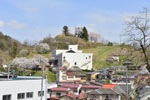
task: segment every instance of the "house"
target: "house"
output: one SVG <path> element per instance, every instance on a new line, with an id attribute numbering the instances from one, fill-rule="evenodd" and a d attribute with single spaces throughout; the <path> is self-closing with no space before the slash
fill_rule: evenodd
<path id="1" fill-rule="evenodd" d="M 94 90 L 97 89 L 101 88 L 101 86 L 93 85 L 82 85 L 81 90 L 81 92 L 85 92 L 86 93 Z"/>
<path id="2" fill-rule="evenodd" d="M 71 92 L 79 94 L 79 90 L 82 85 L 78 84 L 62 84 L 61 87 L 65 88 L 69 88 Z"/>
<path id="3" fill-rule="evenodd" d="M 104 84 L 104 86 L 103 87 L 92 91 L 87 93 L 87 100 L 93 100 L 91 99 L 96 100 L 122 100 L 122 97 L 123 99 L 126 95 L 125 91 L 120 88 L 120 87 L 115 84 Z"/>
<path id="4" fill-rule="evenodd" d="M 43 100 L 48 98 L 50 97 L 46 97 L 47 95 L 47 82 L 44 78 L 43 83 L 43 88 L 41 92 L 41 77 L 27 77 L 27 76 L 25 77 L 21 76 L 23 77 L 19 77 L 12 79 L 6 80 L 6 79 L 4 80 L 0 80 L 0 100 L 41 100 L 41 95 L 43 99 Z"/>
<path id="5" fill-rule="evenodd" d="M 115 61 L 119 62 L 119 57 L 117 56 L 111 56 L 107 59 L 106 60 L 107 62 L 111 62 Z"/>
<path id="6" fill-rule="evenodd" d="M 60 100 L 80 100 L 78 99 L 79 97 L 79 96 L 75 94 L 71 93 L 67 94 L 63 96 L 60 97 Z"/>
<path id="7" fill-rule="evenodd" d="M 62 96 L 61 96 L 59 100 L 86 100 L 86 93 L 80 93 L 80 95 L 77 95 L 73 93 L 69 93 L 69 94 Z"/>
<path id="8" fill-rule="evenodd" d="M 69 45 L 68 48 L 68 50 L 57 50 L 57 49 L 52 52 L 52 58 L 54 58 L 50 60 L 50 61 L 54 59 L 56 60 L 52 62 L 55 62 L 55 66 L 56 64 L 58 68 L 59 67 L 66 66 L 68 70 L 70 67 L 70 69 L 74 67 L 74 66 L 78 66 L 80 69 L 85 70 L 91 70 L 92 68 L 92 58 L 93 54 L 91 53 L 84 53 L 80 50 L 78 50 L 78 45 Z M 57 61 L 57 65 L 56 63 Z"/>
<path id="9" fill-rule="evenodd" d="M 65 67 L 59 67 L 59 71 L 56 73 L 58 73 L 56 79 L 57 77 L 57 81 L 60 82 L 73 82 L 77 81 L 75 82 L 79 81 L 80 82 L 81 81 L 81 77 L 76 76 L 78 72 L 79 74 L 80 72 L 80 70 L 73 69 L 71 70 L 67 70 L 67 68 Z"/>
<path id="10" fill-rule="evenodd" d="M 72 93 L 81 94 L 79 93 L 84 93 L 97 89 L 101 88 L 101 86 L 94 85 L 90 85 L 82 84 L 84 85 L 80 84 L 62 84 L 61 87 L 65 88 L 69 88 Z"/>
<path id="11" fill-rule="evenodd" d="M 144 88 L 139 91 L 139 93 L 138 100 L 149 100 L 150 98 L 150 87 L 149 86 L 145 86 Z"/>
<path id="12" fill-rule="evenodd" d="M 113 74 L 120 73 L 125 73 L 127 71 L 127 67 L 125 66 L 112 66 L 111 68 L 110 66 L 110 71 L 111 69 Z"/>
<path id="13" fill-rule="evenodd" d="M 95 77 L 100 73 L 98 72 L 90 72 L 88 73 L 87 74 L 87 80 L 90 81 L 94 80 L 98 77 Z"/>
<path id="14" fill-rule="evenodd" d="M 69 88 L 55 87 L 57 88 L 51 88 L 50 91 L 50 99 L 54 99 L 54 97 L 58 97 L 68 94 L 70 90 Z"/>
<path id="15" fill-rule="evenodd" d="M 121 100 L 121 94 L 114 90 L 110 88 L 105 89 L 103 88 L 99 88 L 101 89 L 97 89 L 86 94 L 89 96 L 87 96 L 87 100 Z"/>

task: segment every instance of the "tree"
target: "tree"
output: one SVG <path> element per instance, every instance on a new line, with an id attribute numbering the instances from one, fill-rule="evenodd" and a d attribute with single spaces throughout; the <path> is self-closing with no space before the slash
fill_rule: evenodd
<path id="1" fill-rule="evenodd" d="M 64 26 L 63 28 L 63 32 L 67 37 L 69 35 L 69 31 L 68 26 Z"/>
<path id="2" fill-rule="evenodd" d="M 20 56 L 23 57 L 27 56 L 29 53 L 27 49 L 22 49 L 19 53 Z"/>
<path id="3" fill-rule="evenodd" d="M 13 44 L 12 56 L 15 58 L 17 56 L 17 52 L 18 48 L 17 42 L 14 41 Z"/>
<path id="4" fill-rule="evenodd" d="M 150 48 L 149 50 L 150 46 L 150 18 L 149 14 L 148 9 L 145 8 L 144 11 L 139 14 L 139 15 L 131 17 L 129 21 L 127 23 L 126 34 L 128 38 L 129 43 L 131 44 L 136 43 L 136 50 L 138 50 L 142 51 L 143 56 L 144 54 L 144 59 L 147 66 L 148 71 L 150 72 L 150 64 L 149 59 L 150 61 L 149 56 L 150 58 L 149 54 Z"/>
<path id="5" fill-rule="evenodd" d="M 89 40 L 89 37 L 88 32 L 86 28 L 87 27 L 83 27 L 83 31 L 82 38 L 87 41 Z"/>
<path id="6" fill-rule="evenodd" d="M 113 43 L 112 42 L 108 42 L 107 46 L 113 46 Z"/>
<path id="7" fill-rule="evenodd" d="M 45 64 L 45 65 L 49 65 L 48 60 L 49 62 L 49 59 L 43 56 L 39 56 L 41 55 L 38 56 L 33 58 L 28 59 L 24 57 L 19 58 L 15 57 L 17 58 L 13 59 L 11 63 L 10 62 L 11 66 L 18 68 L 17 67 L 21 68 L 25 68 L 32 69 L 37 67 L 35 66 L 40 66 L 41 62 Z"/>
<path id="8" fill-rule="evenodd" d="M 48 44 L 46 43 L 40 43 L 38 46 L 37 51 L 40 53 L 46 53 L 51 50 L 50 49 L 50 48 Z"/>
<path id="9" fill-rule="evenodd" d="M 92 42 L 100 42 L 101 37 L 100 34 L 94 33 L 95 32 L 90 32 L 89 36 L 89 40 Z"/>

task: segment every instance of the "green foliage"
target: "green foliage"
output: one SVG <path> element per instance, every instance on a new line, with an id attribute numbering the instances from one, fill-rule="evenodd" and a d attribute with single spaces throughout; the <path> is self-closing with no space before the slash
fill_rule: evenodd
<path id="1" fill-rule="evenodd" d="M 27 49 L 23 49 L 19 52 L 19 56 L 22 57 L 27 57 L 25 56 L 29 55 L 29 53 Z"/>
<path id="2" fill-rule="evenodd" d="M 83 39 L 87 41 L 89 40 L 89 37 L 88 32 L 86 28 L 87 27 L 83 27 L 83 34 L 82 39 Z"/>
<path id="3" fill-rule="evenodd" d="M 55 82 L 56 80 L 56 74 L 55 76 L 54 72 L 52 72 L 48 71 L 47 74 L 48 82 Z M 34 73 L 33 76 L 41 76 L 42 75 L 42 71 L 38 71 Z M 44 73 L 44 77 L 46 77 L 46 73 Z"/>
<path id="4" fill-rule="evenodd" d="M 12 56 L 14 59 L 17 55 L 17 53 L 18 47 L 17 42 L 14 41 L 13 43 Z"/>
<path id="5" fill-rule="evenodd" d="M 3 72 L 7 72 L 7 70 L 5 68 L 1 67 L 0 66 L 0 71 Z"/>
<path id="6" fill-rule="evenodd" d="M 83 27 L 82 31 L 78 34 L 78 37 L 86 41 L 90 40 L 89 39 L 88 31 L 87 31 L 86 27 Z"/>
<path id="7" fill-rule="evenodd" d="M 113 43 L 112 42 L 108 42 L 107 46 L 113 46 Z"/>
<path id="8" fill-rule="evenodd" d="M 69 33 L 69 29 L 68 26 L 64 26 L 63 29 L 63 34 L 65 34 L 65 36 L 73 36 L 71 35 L 73 34 Z"/>

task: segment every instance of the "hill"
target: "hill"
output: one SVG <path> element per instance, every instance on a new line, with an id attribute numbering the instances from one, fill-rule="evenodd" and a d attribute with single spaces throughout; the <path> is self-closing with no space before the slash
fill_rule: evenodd
<path id="1" fill-rule="evenodd" d="M 109 55 L 110 57 L 114 51 L 120 48 L 120 46 L 99 46 L 101 47 L 87 49 L 83 49 L 83 52 L 89 53 L 93 53 L 93 68 L 99 69 L 105 67 L 111 67 L 109 66 L 113 65 L 115 64 L 110 64 L 105 61 L 108 57 L 109 59 Z"/>

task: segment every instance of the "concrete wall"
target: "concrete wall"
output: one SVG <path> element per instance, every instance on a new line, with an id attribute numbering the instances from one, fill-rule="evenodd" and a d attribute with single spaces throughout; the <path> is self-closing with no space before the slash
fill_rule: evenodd
<path id="1" fill-rule="evenodd" d="M 11 94 L 11 100 L 18 100 L 17 98 L 17 94 L 20 93 L 25 93 L 25 99 L 22 100 L 40 100 L 40 97 L 38 95 L 38 91 L 41 91 L 41 80 L 11 80 L 9 81 L 0 81 L 0 100 L 4 100 L 2 99 L 3 95 Z M 29 92 L 33 92 L 33 98 L 26 98 L 26 93 Z M 44 82 L 43 87 L 44 93 L 46 93 L 45 90 L 45 79 Z M 43 97 L 43 100 L 46 98 L 44 97 Z"/>

